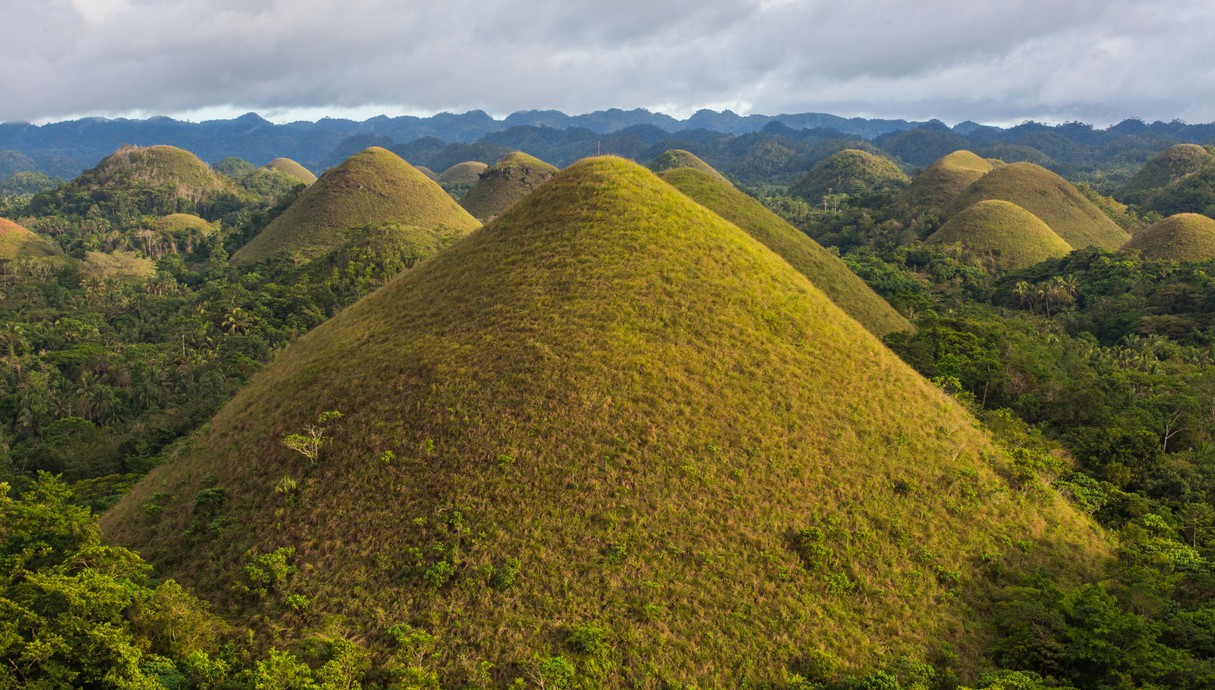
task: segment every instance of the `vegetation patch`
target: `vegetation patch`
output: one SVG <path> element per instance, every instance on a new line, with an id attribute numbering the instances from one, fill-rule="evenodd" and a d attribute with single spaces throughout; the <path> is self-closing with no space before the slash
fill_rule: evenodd
<path id="1" fill-rule="evenodd" d="M 833 195 L 862 196 L 877 193 L 888 193 L 904 188 L 910 183 L 910 179 L 893 161 L 880 155 L 855 149 L 845 149 L 824 160 L 789 188 L 790 195 L 800 198 L 813 205 L 823 204 L 826 197 Z"/>

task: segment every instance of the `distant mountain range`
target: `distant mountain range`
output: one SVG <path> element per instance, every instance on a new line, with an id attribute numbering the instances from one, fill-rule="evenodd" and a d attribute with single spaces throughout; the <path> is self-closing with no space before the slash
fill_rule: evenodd
<path id="1" fill-rule="evenodd" d="M 587 142 L 610 137 L 602 152 L 631 153 L 606 147 L 623 141 L 651 145 L 665 139 L 686 142 L 706 142 L 723 137 L 805 138 L 796 134 L 814 132 L 820 138 L 888 140 L 887 149 L 909 164 L 924 165 L 944 153 L 924 150 L 925 163 L 912 154 L 925 137 L 967 143 L 1020 140 L 1029 134 L 1038 134 L 1034 143 L 1093 146 L 1131 135 L 1162 140 L 1158 150 L 1174 142 L 1210 143 L 1215 136 L 1215 126 L 1128 120 L 1102 131 L 1078 122 L 1051 127 L 1031 122 L 1006 129 L 965 121 L 951 128 L 937 121 L 848 118 L 819 113 L 750 115 L 702 110 L 683 120 L 641 109 L 627 110 L 613 109 L 573 116 L 554 110 L 520 111 L 500 120 L 478 110 L 460 114 L 442 113 L 429 117 L 377 117 L 362 122 L 327 118 L 315 122 L 271 123 L 253 112 L 234 119 L 191 123 L 160 116 L 144 120 L 91 118 L 40 125 L 18 122 L 0 123 L 0 180 L 23 169 L 70 179 L 125 144 L 142 145 L 168 144 L 190 150 L 209 163 L 236 156 L 259 166 L 279 157 L 289 157 L 317 172 L 370 144 L 399 148 L 422 139 L 425 146 L 485 144 L 522 149 L 558 165 L 566 163 L 558 153 L 527 149 L 521 142 L 542 140 L 550 146 L 557 140 L 580 140 L 580 156 Z M 913 135 L 910 141 L 891 139 Z"/>

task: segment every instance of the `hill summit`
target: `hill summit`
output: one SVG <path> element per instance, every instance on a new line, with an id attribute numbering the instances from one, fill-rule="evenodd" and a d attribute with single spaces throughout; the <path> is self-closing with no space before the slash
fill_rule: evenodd
<path id="1" fill-rule="evenodd" d="M 1145 259 L 1183 262 L 1207 261 L 1215 258 L 1215 220 L 1204 215 L 1193 213 L 1184 213 L 1171 216 L 1160 221 L 1135 235 L 1122 249 L 1127 250 L 1137 250 Z"/>
<path id="2" fill-rule="evenodd" d="M 308 597 L 310 620 L 337 614 L 372 641 L 403 622 L 435 636 L 434 653 L 423 661 L 446 688 L 482 681 L 506 685 L 561 655 L 589 686 L 616 687 L 695 683 L 703 688 L 772 682 L 811 650 L 821 650 L 862 664 L 884 654 L 920 654 L 942 642 L 972 662 L 977 653 L 975 613 L 962 604 L 970 587 L 983 587 L 978 558 L 1085 561 L 1104 554 L 1094 525 L 1048 493 L 1039 501 L 1016 495 L 992 468 L 999 455 L 963 408 L 919 376 L 775 253 L 637 165 L 620 159 L 596 158 L 575 163 L 495 220 L 303 336 L 242 390 L 198 436 L 141 482 L 103 520 L 108 533 L 215 600 L 230 602 L 251 558 L 277 551 L 295 571 L 255 609 L 266 615 L 291 616 L 276 599 L 289 591 Z M 322 425 L 324 442 L 312 459 L 283 446 L 284 434 L 306 434 Z M 283 617 L 277 630 L 298 629 Z"/>
<path id="3" fill-rule="evenodd" d="M 647 164 L 648 169 L 660 174 L 666 171 L 683 168 L 690 168 L 715 177 L 727 182 L 729 181 L 715 169 L 703 160 L 691 152 L 681 149 L 671 149 L 660 154 Z"/>
<path id="4" fill-rule="evenodd" d="M 1019 206 L 1010 202 L 998 200 L 983 200 L 975 203 L 952 217 L 927 239 L 928 243 L 947 244 L 958 244 L 971 253 L 986 259 L 1000 271 L 1027 267 L 1048 259 L 1065 256 L 1074 249 L 1061 238 L 1043 221 Z"/>
<path id="5" fill-rule="evenodd" d="M 507 155 L 482 173 L 477 181 L 462 198 L 460 204 L 474 217 L 485 223 L 497 216 L 558 172 L 557 168 L 523 152 L 517 151 Z"/>
<path id="6" fill-rule="evenodd" d="M 959 150 L 940 158 L 926 168 L 913 179 L 902 195 L 903 200 L 917 209 L 930 208 L 944 208 L 969 186 L 994 168 L 991 162 L 967 150 Z"/>
<path id="7" fill-rule="evenodd" d="M 165 144 L 146 147 L 124 146 L 103 160 L 94 168 L 83 173 L 69 184 L 67 188 L 104 189 L 112 192 L 131 186 L 172 189 L 179 198 L 196 204 L 219 192 L 232 191 L 233 187 L 229 181 L 216 173 L 205 163 L 191 152 Z"/>
<path id="8" fill-rule="evenodd" d="M 736 225 L 783 258 L 821 290 L 838 306 L 879 337 L 891 332 L 913 330 L 913 326 L 888 303 L 878 295 L 837 256 L 829 252 L 804 233 L 796 229 L 756 200 L 736 188 L 720 175 L 712 175 L 690 167 L 681 167 L 662 172 L 661 177 L 693 200 Z"/>
<path id="9" fill-rule="evenodd" d="M 946 207 L 946 216 L 951 217 L 980 201 L 992 199 L 1007 201 L 1017 205 L 1045 222 L 1052 231 L 1073 247 L 1078 249 L 1093 246 L 1109 250 L 1117 250 L 1129 239 L 1129 235 L 1111 220 L 1094 204 L 1086 198 L 1070 183 L 1055 173 L 1032 163 L 1019 162 L 997 167 L 974 182 Z"/>
<path id="10" fill-rule="evenodd" d="M 317 181 L 317 176 L 302 165 L 292 159 L 279 157 L 266 164 L 262 169 L 276 171 L 294 178 L 306 185 L 311 185 Z"/>
<path id="11" fill-rule="evenodd" d="M 479 223 L 450 198 L 438 185 L 393 153 L 383 148 L 373 147 L 352 156 L 341 164 L 326 172 L 282 213 L 231 258 L 236 263 L 254 263 L 284 252 L 298 262 L 317 258 L 341 245 L 350 230 L 374 224 L 389 223 L 433 229 L 442 229 L 444 233 L 461 235 L 478 227 Z"/>
<path id="12" fill-rule="evenodd" d="M 827 194 L 846 194 L 852 196 L 881 192 L 897 191 L 911 183 L 906 174 L 890 159 L 865 151 L 854 149 L 845 149 L 823 160 L 789 189 L 790 195 L 802 198 L 814 205 L 821 203 Z"/>
<path id="13" fill-rule="evenodd" d="M 1154 156 L 1121 187 L 1115 195 L 1118 199 L 1129 203 L 1148 204 L 1166 188 L 1179 182 L 1189 176 L 1215 166 L 1215 154 L 1209 148 L 1195 144 L 1177 144 Z"/>

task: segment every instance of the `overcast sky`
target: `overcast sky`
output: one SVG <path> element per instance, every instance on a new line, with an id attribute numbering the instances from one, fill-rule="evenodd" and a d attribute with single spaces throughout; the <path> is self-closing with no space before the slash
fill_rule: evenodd
<path id="1" fill-rule="evenodd" d="M 612 107 L 643 107 L 683 117 L 702 107 L 747 113 L 826 112 L 840 115 L 1012 123 L 1030 119 L 1108 124 L 1130 118 L 1215 122 L 1215 2 L 1206 0 L 437 0 L 0 0 L 4 40 L 0 55 L 0 119 L 42 122 L 84 115 L 172 115 L 194 119 L 230 116 L 253 110 L 275 121 L 336 115 L 357 117 L 482 109 L 498 117 L 517 110 L 555 108 L 573 114 Z"/>

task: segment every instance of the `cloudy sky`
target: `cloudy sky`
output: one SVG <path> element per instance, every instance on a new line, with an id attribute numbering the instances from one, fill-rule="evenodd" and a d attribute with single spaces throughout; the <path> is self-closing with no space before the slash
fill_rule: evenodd
<path id="1" fill-rule="evenodd" d="M 273 120 L 312 119 L 328 114 L 357 117 L 482 109 L 498 117 L 516 110 L 554 108 L 573 114 L 611 107 L 643 107 L 683 117 L 702 107 L 748 113 L 827 112 L 841 115 L 1013 123 L 1029 119 L 1107 124 L 1130 118 L 1215 122 L 1215 3 L 1203 0 L 416 0 L 0 0 L 5 39 L 0 54 L 0 120 L 49 121 L 84 115 L 170 115 L 196 119 L 256 111 Z"/>

